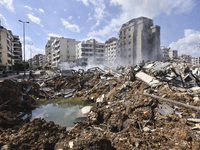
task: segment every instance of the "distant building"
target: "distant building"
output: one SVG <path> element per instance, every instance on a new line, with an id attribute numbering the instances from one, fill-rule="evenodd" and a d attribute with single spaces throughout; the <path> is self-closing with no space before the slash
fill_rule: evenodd
<path id="1" fill-rule="evenodd" d="M 161 48 L 161 55 L 162 59 L 169 59 L 170 57 L 169 56 L 169 52 L 170 48 L 167 48 L 163 46 Z"/>
<path id="2" fill-rule="evenodd" d="M 193 57 L 192 60 L 192 65 L 194 65 L 199 66 L 200 64 L 200 56 L 196 57 Z"/>
<path id="3" fill-rule="evenodd" d="M 188 63 L 192 63 L 192 56 L 183 54 L 179 57 L 181 61 L 182 60 L 184 62 Z"/>
<path id="4" fill-rule="evenodd" d="M 89 63 L 97 65 L 102 64 L 104 63 L 105 59 L 105 45 L 104 43 L 100 43 L 98 42 L 94 39 L 90 39 L 90 40 L 79 42 L 76 46 L 76 53 L 77 63 L 80 65 L 85 66 L 89 64 Z"/>
<path id="5" fill-rule="evenodd" d="M 113 37 L 109 39 L 105 42 L 105 55 L 106 63 L 111 64 L 115 64 L 117 61 L 118 56 L 119 52 L 118 39 L 114 37 Z"/>
<path id="6" fill-rule="evenodd" d="M 41 63 L 42 59 L 41 61 L 43 55 L 42 54 L 39 54 L 35 55 L 32 59 L 32 68 L 35 68 L 42 67 L 42 61 Z"/>
<path id="7" fill-rule="evenodd" d="M 157 60 L 160 56 L 160 26 L 153 25 L 153 20 L 150 19 L 145 17 L 141 17 L 139 18 L 133 19 L 126 23 L 122 25 L 122 26 L 119 32 L 119 37 L 120 49 L 121 53 L 120 54 L 123 64 L 128 65 L 133 65 L 143 62 L 141 61 L 154 60 L 152 61 Z"/>
<path id="8" fill-rule="evenodd" d="M 169 50 L 169 55 L 170 59 L 178 58 L 178 51 L 176 50 Z"/>
<path id="9" fill-rule="evenodd" d="M 21 44 L 18 36 L 13 35 L 11 30 L 8 30 L 2 26 L 0 26 L 0 70 L 12 70 L 13 64 L 14 66 L 14 61 L 21 61 L 22 59 L 22 54 Z"/>

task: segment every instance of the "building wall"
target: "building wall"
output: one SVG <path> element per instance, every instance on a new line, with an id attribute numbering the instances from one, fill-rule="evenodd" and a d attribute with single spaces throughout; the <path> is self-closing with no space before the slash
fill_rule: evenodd
<path id="1" fill-rule="evenodd" d="M 45 47 L 46 62 L 46 64 L 45 65 L 50 68 L 51 68 L 52 62 L 52 53 L 53 49 L 52 44 L 55 39 L 55 37 L 50 37 L 50 38 L 47 43 Z"/>
<path id="2" fill-rule="evenodd" d="M 118 60 L 118 58 L 117 60 L 119 48 L 118 43 L 118 39 L 113 37 L 109 39 L 109 40 L 105 42 L 105 57 L 106 63 L 110 65 L 114 65 Z"/>
<path id="3" fill-rule="evenodd" d="M 178 51 L 176 50 L 169 50 L 169 55 L 170 59 L 178 58 Z"/>
<path id="4" fill-rule="evenodd" d="M 14 61 L 22 61 L 22 45 L 20 41 L 19 36 L 14 36 L 13 47 L 14 56 L 13 57 Z"/>
<path id="5" fill-rule="evenodd" d="M 192 56 L 183 54 L 179 57 L 180 59 L 181 60 L 187 63 L 192 63 Z"/>
<path id="6" fill-rule="evenodd" d="M 200 56 L 196 57 L 193 57 L 192 60 L 192 65 L 194 65 L 199 66 L 200 64 Z"/>
<path id="7" fill-rule="evenodd" d="M 13 36 L 12 32 L 1 26 L 0 27 L 0 61 L 1 59 L 0 64 L 0 70 L 12 70 L 12 66 L 14 65 L 13 54 L 14 49 L 13 46 L 14 45 L 13 42 L 14 37 Z"/>
<path id="8" fill-rule="evenodd" d="M 61 37 L 62 38 L 56 37 L 53 39 L 52 40 L 54 41 L 48 41 L 50 42 L 46 45 L 46 49 L 47 53 L 49 53 L 50 56 L 46 58 L 50 65 L 51 63 L 51 68 L 53 68 L 58 67 L 59 63 L 64 62 L 68 62 L 71 66 L 71 64 L 75 64 L 76 60 L 76 50 L 75 46 L 76 44 L 76 40 L 74 39 L 72 39 Z"/>
<path id="9" fill-rule="evenodd" d="M 167 48 L 162 46 L 161 49 L 161 55 L 162 59 L 169 59 L 169 52 L 170 48 Z"/>
<path id="10" fill-rule="evenodd" d="M 133 19 L 126 23 L 122 25 L 122 26 L 119 32 L 119 38 L 121 54 L 121 60 L 122 58 L 124 64 L 127 65 L 134 65 L 143 61 L 152 60 L 156 60 L 159 58 L 160 54 L 160 27 L 158 26 L 153 26 L 153 21 L 150 19 L 144 17 L 140 17 L 140 18 Z"/>

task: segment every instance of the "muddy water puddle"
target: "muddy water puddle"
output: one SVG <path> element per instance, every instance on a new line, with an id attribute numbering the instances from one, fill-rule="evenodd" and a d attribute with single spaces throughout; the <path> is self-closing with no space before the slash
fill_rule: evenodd
<path id="1" fill-rule="evenodd" d="M 31 116 L 31 120 L 33 120 L 35 118 L 43 118 L 47 121 L 53 121 L 53 122 L 62 126 L 71 127 L 75 126 L 74 125 L 75 120 L 80 109 L 84 107 L 84 106 L 91 105 L 91 103 L 88 103 L 84 100 L 79 98 L 80 99 L 72 98 L 65 99 L 61 98 L 63 99 L 42 100 L 42 99 L 37 102 L 37 108 L 33 110 L 32 111 Z"/>

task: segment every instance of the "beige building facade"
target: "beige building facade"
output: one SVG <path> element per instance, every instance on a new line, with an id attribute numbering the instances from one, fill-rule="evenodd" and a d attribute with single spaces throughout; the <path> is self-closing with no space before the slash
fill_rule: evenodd
<path id="1" fill-rule="evenodd" d="M 13 66 L 15 61 L 21 61 L 22 59 L 22 55 L 21 42 L 19 41 L 19 37 L 12 34 L 12 31 L 8 30 L 2 26 L 0 26 L 0 68 L 1 72 L 3 70 L 9 71 L 7 70 L 12 70 Z"/>
<path id="2" fill-rule="evenodd" d="M 119 52 L 118 39 L 114 37 L 113 37 L 109 39 L 105 42 L 105 59 L 107 64 L 114 65 L 116 62 L 117 64 L 118 58 L 117 60 Z"/>

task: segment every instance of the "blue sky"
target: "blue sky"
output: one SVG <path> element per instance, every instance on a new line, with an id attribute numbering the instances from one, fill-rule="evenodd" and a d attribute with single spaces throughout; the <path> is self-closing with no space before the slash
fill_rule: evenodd
<path id="1" fill-rule="evenodd" d="M 103 42 L 112 37 L 118 37 L 118 32 L 120 29 L 122 24 L 134 18 L 144 16 L 153 19 L 155 25 L 161 26 L 161 46 L 169 47 L 178 50 L 179 55 L 184 54 L 195 56 L 199 56 L 200 46 L 200 0 L 47 0 L 0 0 L 0 13 L 1 25 L 12 31 L 13 35 L 19 35 L 22 42 L 23 30 L 23 24 L 17 20 L 29 21 L 30 23 L 26 25 L 26 59 L 30 58 L 30 47 L 32 50 L 32 56 L 39 53 L 44 54 L 45 52 L 45 46 L 50 36 L 59 36 L 76 39 L 78 41 L 86 40 L 92 38 L 96 38 L 99 42 Z M 27 43 L 34 43 L 31 46 Z"/>

